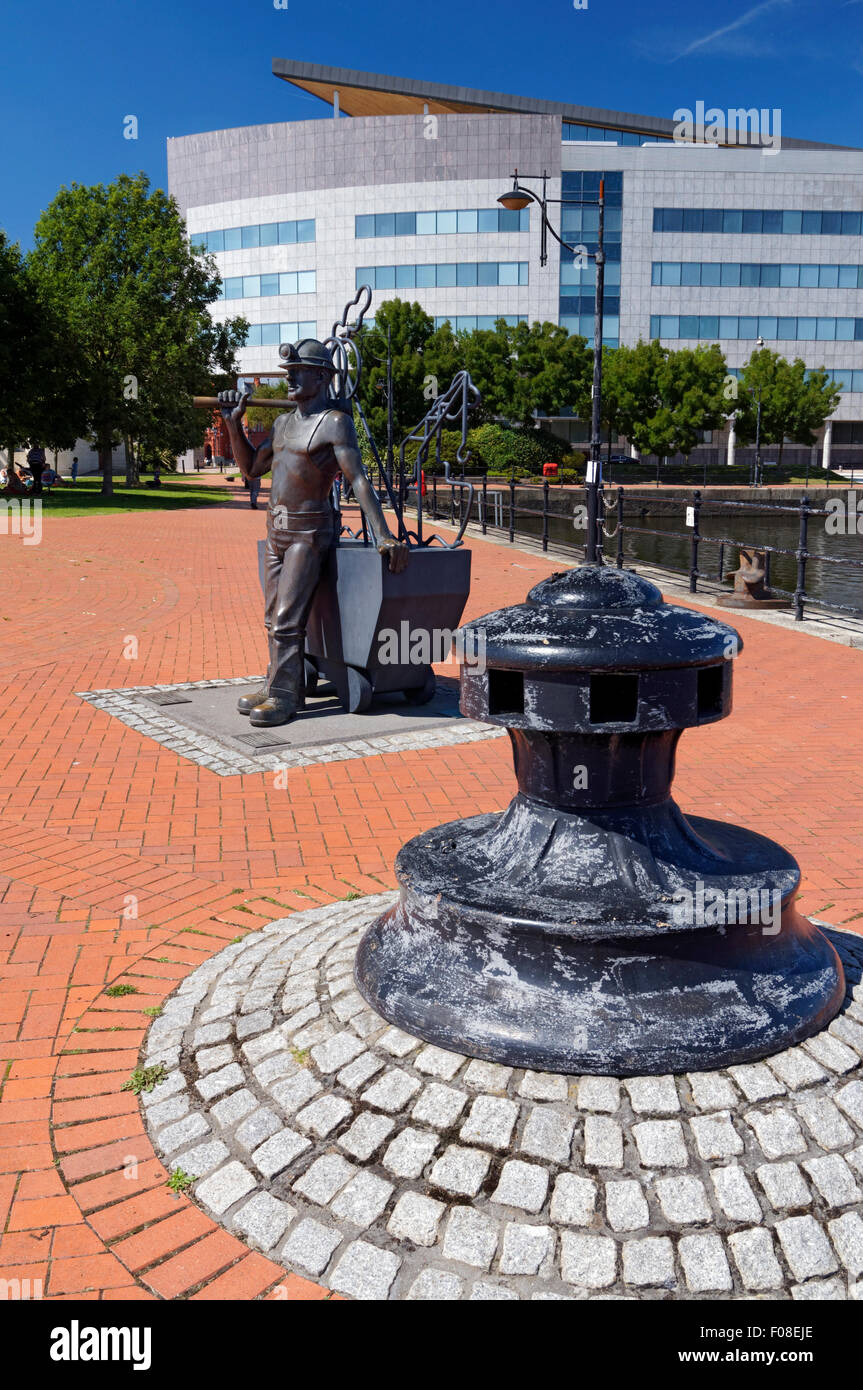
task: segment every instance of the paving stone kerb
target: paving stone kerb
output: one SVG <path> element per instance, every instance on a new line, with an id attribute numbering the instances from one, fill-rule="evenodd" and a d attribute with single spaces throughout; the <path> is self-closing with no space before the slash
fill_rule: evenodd
<path id="1" fill-rule="evenodd" d="M 861 1297 L 863 1282 L 863 941 L 847 933 L 831 932 L 845 964 L 850 989 L 842 1015 L 817 1038 L 752 1066 L 662 1078 L 586 1078 L 539 1075 L 445 1052 L 391 1027 L 367 1006 L 353 984 L 353 960 L 361 932 L 395 897 L 386 894 L 295 914 L 227 947 L 185 979 L 147 1035 L 145 1063 L 163 1062 L 169 1079 L 142 1096 L 148 1131 L 169 1169 L 191 1174 L 195 1198 L 217 1222 L 291 1271 L 359 1299 L 593 1298 L 612 1295 L 654 1299 L 820 1298 Z"/>

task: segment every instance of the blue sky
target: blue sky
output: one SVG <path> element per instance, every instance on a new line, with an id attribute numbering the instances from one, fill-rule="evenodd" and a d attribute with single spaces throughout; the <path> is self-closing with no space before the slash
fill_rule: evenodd
<path id="1" fill-rule="evenodd" d="M 19 0 L 4 12 L 0 96 L 0 226 L 27 248 L 35 220 L 62 184 L 108 182 L 119 173 L 145 170 L 156 185 L 165 185 L 165 137 L 259 122 L 327 117 L 323 104 L 271 76 L 271 59 L 276 56 L 668 117 L 680 106 L 781 108 L 783 136 L 863 145 L 863 0 L 737 0 L 694 7 L 672 0 L 588 0 L 588 8 L 576 10 L 569 0 L 347 0 L 287 0 L 288 9 L 276 9 L 272 0 L 146 0 Z M 123 139 L 124 116 L 137 116 L 139 139 Z"/>

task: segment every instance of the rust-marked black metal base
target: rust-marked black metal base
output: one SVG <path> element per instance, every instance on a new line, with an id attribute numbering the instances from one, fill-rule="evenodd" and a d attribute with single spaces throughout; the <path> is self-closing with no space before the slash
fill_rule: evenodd
<path id="1" fill-rule="evenodd" d="M 403 889 L 400 902 L 371 926 L 357 954 L 356 981 L 363 996 L 388 1022 L 441 1047 L 513 1066 L 573 1074 L 657 1074 L 717 1068 L 769 1056 L 816 1032 L 838 1011 L 845 990 L 841 966 L 831 943 L 792 906 L 799 875 L 794 859 L 772 841 L 738 827 L 681 815 L 673 801 L 639 814 L 640 830 L 624 816 L 595 813 L 590 819 L 531 804 L 519 795 L 507 811 L 438 827 L 404 845 L 395 866 Z M 674 928 L 669 900 L 683 889 L 696 895 L 741 888 L 769 895 L 759 901 L 782 907 L 776 922 Z M 506 846 L 519 846 L 519 860 L 501 858 Z M 592 886 L 579 878 L 590 864 Z"/>

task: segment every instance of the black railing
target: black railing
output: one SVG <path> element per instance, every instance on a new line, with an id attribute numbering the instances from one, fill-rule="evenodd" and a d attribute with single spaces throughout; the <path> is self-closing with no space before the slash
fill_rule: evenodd
<path id="1" fill-rule="evenodd" d="M 726 548 L 754 550 L 765 553 L 765 584 L 771 588 L 771 559 L 774 555 L 791 557 L 796 563 L 796 582 L 794 590 L 773 588 L 775 595 L 792 600 L 796 621 L 803 621 L 807 604 L 863 618 L 863 607 L 832 601 L 806 592 L 807 567 L 814 563 L 863 571 L 863 560 L 819 554 L 808 550 L 810 518 L 832 515 L 827 509 L 813 506 L 805 494 L 792 504 L 716 499 L 724 510 L 740 510 L 746 513 L 796 515 L 799 519 L 798 543 L 794 549 L 730 536 L 704 535 L 701 530 L 702 509 L 706 503 L 699 488 L 688 497 L 660 497 L 664 508 L 682 509 L 684 530 L 657 529 L 628 522 L 625 515 L 625 503 L 656 503 L 659 494 L 606 486 L 600 488 L 598 515 L 598 552 L 602 561 L 606 540 L 616 540 L 614 563 L 620 568 L 625 564 L 625 539 L 640 536 L 689 542 L 689 564 L 685 567 L 657 560 L 655 567 L 686 575 L 691 593 L 697 593 L 699 580 L 722 583 L 727 576 Z M 550 506 L 552 490 L 546 478 L 541 486 L 541 506 L 519 505 L 515 480 L 492 485 L 483 477 L 470 505 L 470 523 L 478 526 L 482 534 L 505 533 L 512 544 L 517 539 L 538 542 L 545 553 L 552 543 L 556 551 L 581 557 L 586 546 L 550 537 L 549 521 L 567 519 L 558 507 Z M 464 518 L 463 503 L 450 486 L 442 507 L 438 502 L 438 479 L 433 477 L 424 507 L 435 517 L 459 526 Z M 571 493 L 575 529 L 586 529 L 586 509 L 580 492 Z M 704 546 L 716 547 L 717 565 L 715 573 L 704 568 Z M 615 527 L 609 530 L 608 520 L 613 512 Z M 562 492 L 554 487 L 558 502 Z M 529 490 L 537 492 L 535 483 Z"/>

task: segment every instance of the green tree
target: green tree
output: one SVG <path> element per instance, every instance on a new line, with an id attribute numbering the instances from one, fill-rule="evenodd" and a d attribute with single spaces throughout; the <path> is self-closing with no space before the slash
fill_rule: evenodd
<path id="1" fill-rule="evenodd" d="M 50 304 L 42 301 L 37 284 L 16 243 L 12 244 L 0 231 L 0 444 L 7 448 L 11 465 L 15 448 L 29 440 L 54 450 L 72 446 L 85 424 L 78 386 L 76 365 Z"/>
<path id="2" fill-rule="evenodd" d="M 697 443 L 699 431 L 718 428 L 729 408 L 723 392 L 727 370 L 724 356 L 717 344 L 673 351 L 662 346 L 658 339 L 614 350 L 610 376 L 610 400 L 602 415 L 642 453 L 665 455 L 680 453 L 688 456 Z"/>
<path id="3" fill-rule="evenodd" d="M 149 180 L 143 173 L 134 178 L 123 174 L 112 184 L 63 188 L 38 220 L 29 268 L 41 298 L 62 326 L 62 349 L 68 349 L 80 368 L 80 404 L 99 456 L 103 495 L 112 494 L 112 447 L 121 439 L 136 440 L 144 452 L 179 452 L 202 439 L 207 419 L 190 404 L 192 394 L 212 394 L 215 373 L 231 373 L 235 368 L 235 352 L 245 339 L 248 326 L 242 318 L 215 323 L 207 309 L 218 297 L 221 283 L 214 261 L 191 247 L 175 201 L 161 190 L 150 191 Z M 131 463 L 131 481 L 137 481 L 136 464 Z"/>
<path id="4" fill-rule="evenodd" d="M 790 362 L 780 354 L 765 348 L 753 352 L 742 372 L 739 385 L 736 427 L 740 443 L 752 443 L 756 437 L 759 392 L 761 400 L 761 444 L 778 444 L 778 462 L 781 466 L 785 439 L 811 447 L 818 431 L 836 408 L 841 398 L 824 368 L 808 370 L 800 357 Z"/>
<path id="5" fill-rule="evenodd" d="M 376 308 L 374 327 L 362 329 L 357 339 L 363 362 L 359 400 L 378 448 L 383 453 L 387 436 L 387 333 L 389 328 L 392 359 L 394 445 L 397 454 L 401 439 L 410 431 L 429 409 L 437 389 L 443 390 L 448 383 L 441 381 L 439 387 L 426 379 L 435 374 L 426 359 L 427 347 L 435 337 L 434 320 L 416 303 L 395 299 L 385 301 Z"/>
<path id="6" fill-rule="evenodd" d="M 493 330 L 480 330 L 455 335 L 458 353 L 482 395 L 482 415 L 487 420 L 497 418 L 529 428 L 535 424 L 536 415 L 553 415 L 584 400 L 592 372 L 592 357 L 584 338 L 570 335 L 566 329 L 549 322 L 506 324 L 501 318 Z M 431 358 L 436 344 L 428 352 Z"/>

